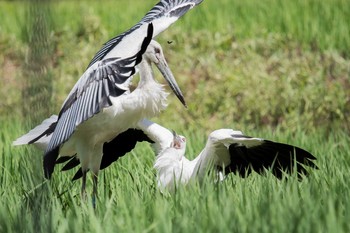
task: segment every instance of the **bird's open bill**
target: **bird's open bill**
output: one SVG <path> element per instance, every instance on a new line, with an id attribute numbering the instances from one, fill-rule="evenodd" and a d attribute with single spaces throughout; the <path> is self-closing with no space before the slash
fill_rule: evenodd
<path id="1" fill-rule="evenodd" d="M 181 148 L 181 142 L 182 144 L 181 139 L 182 138 L 178 135 L 177 134 L 173 129 L 172 132 L 174 138 L 173 139 L 173 143 L 172 141 L 171 147 L 173 147 L 179 149 Z"/>
<path id="2" fill-rule="evenodd" d="M 164 57 L 163 59 L 159 59 L 159 62 L 155 64 L 163 76 L 167 81 L 169 85 L 177 97 L 186 108 L 187 106 L 185 102 L 184 97 L 169 67 Z"/>
<path id="3" fill-rule="evenodd" d="M 176 141 L 177 138 L 177 135 L 175 131 L 173 130 L 172 129 L 173 141 L 171 143 L 170 147 L 175 147 L 177 143 L 177 139 Z"/>

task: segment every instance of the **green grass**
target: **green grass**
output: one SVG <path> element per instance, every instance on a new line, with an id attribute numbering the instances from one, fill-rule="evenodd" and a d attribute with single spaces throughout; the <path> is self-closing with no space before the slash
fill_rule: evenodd
<path id="1" fill-rule="evenodd" d="M 174 196 L 160 194 L 156 188 L 155 174 L 152 168 L 154 156 L 147 144 L 141 144 L 131 153 L 100 174 L 99 201 L 95 214 L 89 203 L 80 202 L 80 182 L 70 182 L 73 173 L 55 172 L 53 180 L 48 182 L 42 176 L 42 153 L 30 147 L 12 147 L 11 142 L 48 115 L 35 110 L 32 115 L 23 115 L 23 106 L 36 107 L 57 113 L 66 96 L 95 53 L 105 41 L 133 25 L 151 8 L 156 1 L 139 1 L 130 9 L 128 0 L 111 1 L 54 1 L 51 10 L 48 39 L 52 55 L 43 70 L 53 77 L 52 98 L 35 106 L 21 94 L 32 79 L 26 75 L 26 65 L 30 64 L 30 26 L 25 3 L 18 1 L 0 1 L 0 232 L 248 232 L 350 232 L 349 191 L 350 141 L 349 137 L 350 99 L 349 57 L 350 45 L 350 2 L 345 0 L 305 1 L 259 0 L 228 0 L 214 1 L 206 0 L 157 38 L 162 45 L 169 64 L 184 93 L 189 108 L 184 109 L 173 95 L 169 95 L 169 108 L 154 120 L 187 136 L 189 142 L 188 155 L 198 154 L 210 131 L 223 127 L 243 130 L 247 134 L 296 145 L 306 149 L 316 155 L 319 168 L 300 183 L 295 177 L 279 181 L 270 175 L 261 177 L 255 174 L 244 180 L 232 175 L 220 185 L 214 185 L 207 180 L 203 186 L 182 187 Z M 92 188 L 91 179 L 87 187 Z M 162 80 L 156 72 L 157 80 Z"/>
<path id="2" fill-rule="evenodd" d="M 236 38 L 248 38 L 260 36 L 269 33 L 282 33 L 296 39 L 306 45 L 319 47 L 323 49 L 336 49 L 347 53 L 350 46 L 349 29 L 346 22 L 350 22 L 350 11 L 349 2 L 345 0 L 329 0 L 321 1 L 309 0 L 305 1 L 301 0 L 291 1 L 275 0 L 261 1 L 251 0 L 245 1 L 233 0 L 223 0 L 219 3 L 212 1 L 206 1 L 187 17 L 177 24 L 188 32 L 206 29 L 222 33 L 233 32 Z M 109 38 L 131 26 L 145 14 L 153 5 L 157 1 L 139 1 L 130 8 L 128 0 L 119 0 L 118 2 L 112 1 L 103 1 L 103 4 L 90 1 L 71 2 L 67 1 L 54 1 L 52 12 L 58 30 L 65 29 L 79 31 L 84 21 L 94 19 L 88 27 L 93 27 L 103 25 Z M 26 21 L 22 2 L 4 2 L 0 3 L 3 11 L 0 17 L 2 23 L 0 31 L 17 34 L 21 33 L 21 24 Z"/>
<path id="3" fill-rule="evenodd" d="M 348 232 L 350 228 L 348 220 L 350 216 L 350 183 L 348 178 L 350 174 L 349 137 L 340 131 L 333 132 L 328 136 L 322 133 L 307 134 L 302 131 L 295 132 L 266 130 L 247 132 L 251 135 L 262 136 L 266 138 L 301 146 L 316 155 L 319 170 L 311 171 L 310 176 L 299 182 L 295 175 L 288 179 L 277 180 L 270 174 L 263 176 L 253 174 L 245 180 L 233 175 L 216 186 L 207 179 L 201 187 L 197 184 L 180 188 L 175 195 L 162 195 L 156 188 L 155 173 L 151 166 L 155 157 L 147 144 L 139 144 L 134 151 L 100 173 L 99 186 L 99 199 L 95 213 L 88 202 L 80 203 L 80 182 L 71 183 L 70 179 L 74 173 L 55 171 L 52 181 L 45 181 L 42 176 L 41 161 L 42 153 L 30 147 L 11 147 L 11 141 L 24 132 L 18 120 L 6 121 L 2 127 L 0 152 L 2 150 L 0 170 L 0 232 L 7 232 L 168 232 L 344 232 Z M 205 132 L 199 128 L 199 131 L 177 130 L 188 137 L 188 152 L 190 156 L 198 153 L 204 145 L 206 139 Z M 88 180 L 88 191 L 92 188 L 91 179 Z"/>

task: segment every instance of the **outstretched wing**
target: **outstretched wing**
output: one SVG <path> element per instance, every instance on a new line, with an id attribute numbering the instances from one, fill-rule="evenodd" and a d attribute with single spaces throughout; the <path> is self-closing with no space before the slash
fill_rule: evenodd
<path id="1" fill-rule="evenodd" d="M 146 33 L 148 24 L 152 23 L 154 27 L 153 37 L 155 37 L 160 33 L 166 29 L 173 23 L 176 21 L 189 10 L 200 3 L 204 0 L 162 0 L 154 6 L 139 22 L 127 31 L 113 38 L 104 44 L 102 48 L 96 54 L 89 64 L 88 68 L 97 62 L 103 59 L 113 57 L 128 57 L 137 52 L 136 49 L 138 48 L 133 48 L 127 45 L 135 43 L 141 44 L 141 40 Z"/>
<path id="2" fill-rule="evenodd" d="M 238 173 L 240 176 L 245 177 L 250 174 L 252 170 L 253 170 L 260 174 L 264 172 L 267 169 L 271 169 L 272 173 L 278 178 L 282 178 L 283 172 L 291 173 L 295 171 L 299 174 L 307 174 L 305 167 L 306 166 L 317 168 L 313 161 L 316 159 L 311 153 L 301 148 L 290 145 L 242 135 L 232 135 L 236 142 L 230 145 L 228 148 L 230 155 L 231 163 L 225 168 L 226 172 L 231 172 Z"/>
<path id="3" fill-rule="evenodd" d="M 114 97 L 119 96 L 127 90 L 123 87 L 123 83 L 135 73 L 135 66 L 142 60 L 142 56 L 146 49 L 152 38 L 153 30 L 152 24 L 149 24 L 147 33 L 143 40 L 141 47 L 135 55 L 127 58 L 113 58 L 105 59 L 96 63 L 87 70 L 73 88 L 63 105 L 58 117 L 58 121 L 54 132 L 46 150 L 44 157 L 44 168 L 46 177 L 50 177 L 54 167 L 58 154 L 58 149 L 61 144 L 68 140 L 75 130 L 77 126 L 102 110 L 102 109 L 112 105 L 110 97 Z"/>

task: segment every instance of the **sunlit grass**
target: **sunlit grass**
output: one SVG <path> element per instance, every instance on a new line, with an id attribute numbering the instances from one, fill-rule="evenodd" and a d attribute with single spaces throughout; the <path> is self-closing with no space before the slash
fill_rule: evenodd
<path id="1" fill-rule="evenodd" d="M 219 2 L 211 1 L 204 1 L 198 9 L 177 23 L 177 27 L 183 28 L 187 32 L 202 30 L 209 30 L 213 32 L 233 33 L 236 38 L 246 38 L 255 37 L 272 33 L 280 33 L 290 36 L 306 46 L 315 46 L 322 49 L 336 49 L 348 54 L 350 45 L 349 28 L 347 24 L 350 20 L 350 3 L 345 0 L 327 0 L 323 1 L 307 0 L 286 1 L 280 0 L 259 1 L 253 0 L 244 1 L 234 0 L 223 0 Z M 139 1 L 130 7 L 130 2 L 126 0 L 97 2 L 93 1 L 52 1 L 52 12 L 56 27 L 59 31 L 63 29 L 79 31 L 82 23 L 89 17 L 93 17 L 98 21 L 92 22 L 91 27 L 102 25 L 109 38 L 134 25 L 157 1 Z M 22 2 L 9 3 L 5 1 L 0 3 L 0 16 L 1 22 L 0 31 L 7 33 L 14 33 L 18 35 L 25 20 L 24 9 L 27 5 Z"/>
<path id="2" fill-rule="evenodd" d="M 216 185 L 207 180 L 202 186 L 198 185 L 180 187 L 174 195 L 162 194 L 156 189 L 155 172 L 152 168 L 154 157 L 152 150 L 146 143 L 138 144 L 136 149 L 100 173 L 99 186 L 99 198 L 96 211 L 92 209 L 89 201 L 81 203 L 80 194 L 80 181 L 71 183 L 70 179 L 74 172 L 60 172 L 57 168 L 51 181 L 47 181 L 42 177 L 41 152 L 29 147 L 12 147 L 10 142 L 24 131 L 19 124 L 13 122 L 2 127 L 1 162 L 0 191 L 0 230 L 8 232 L 24 231 L 29 232 L 37 231 L 74 232 L 78 231 L 109 232 L 121 231 L 126 232 L 218 232 L 325 232 L 349 232 L 350 226 L 348 222 L 350 202 L 349 181 L 350 161 L 349 152 L 350 139 L 340 131 L 331 133 L 328 137 L 322 133 L 307 134 L 302 131 L 292 132 L 268 129 L 245 133 L 300 146 L 312 152 L 317 158 L 318 170 L 313 170 L 310 175 L 299 182 L 295 175 L 287 179 L 277 180 L 270 174 L 263 176 L 253 174 L 247 179 L 232 175 L 222 183 Z M 200 129 L 195 133 L 188 130 L 177 130 L 188 137 L 188 155 L 193 158 L 205 144 L 206 134 Z M 92 184 L 89 178 L 87 189 L 91 192 Z"/>

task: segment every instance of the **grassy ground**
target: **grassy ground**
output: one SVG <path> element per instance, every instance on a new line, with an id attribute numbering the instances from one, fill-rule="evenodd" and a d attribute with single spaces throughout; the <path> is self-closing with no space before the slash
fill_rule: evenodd
<path id="1" fill-rule="evenodd" d="M 128 232 L 348 232 L 350 228 L 349 220 L 350 198 L 349 181 L 350 161 L 349 157 L 350 141 L 347 135 L 338 131 L 326 138 L 323 133 L 310 135 L 301 130 L 296 133 L 266 130 L 247 133 L 283 142 L 292 142 L 310 151 L 317 156 L 319 169 L 311 172 L 310 176 L 299 183 L 295 176 L 279 181 L 269 174 L 262 176 L 255 174 L 244 180 L 232 174 L 223 184 L 215 185 L 208 181 L 201 187 L 197 185 L 181 187 L 175 195 L 163 195 L 157 191 L 154 172 L 152 166 L 154 156 L 147 144 L 139 144 L 136 150 L 100 174 L 99 197 L 96 214 L 88 203 L 80 203 L 80 182 L 71 183 L 72 173 L 55 172 L 53 180 L 48 182 L 42 178 L 41 153 L 31 148 L 12 148 L 9 143 L 23 131 L 17 121 L 2 127 L 1 135 L 2 143 L 0 147 L 2 152 L 0 184 L 0 228 L 1 232 Z M 181 130 L 190 140 L 188 151 L 190 156 L 198 153 L 206 139 L 203 130 L 195 131 Z M 92 188 L 91 180 L 88 181 L 88 191 Z"/>
<path id="2" fill-rule="evenodd" d="M 99 187 L 100 199 L 95 214 L 89 204 L 80 202 L 80 182 L 69 182 L 73 174 L 56 172 L 52 182 L 44 181 L 42 174 L 42 153 L 30 147 L 12 148 L 11 142 L 40 120 L 57 111 L 67 94 L 100 46 L 111 37 L 131 26 L 152 7 L 155 1 L 140 1 L 131 9 L 127 0 L 98 2 L 90 1 L 56 1 L 49 13 L 48 47 L 50 54 L 43 72 L 53 77 L 52 98 L 38 104 L 38 109 L 45 109 L 47 113 L 34 110 L 31 115 L 24 115 L 23 106 L 32 106 L 32 100 L 24 97 L 23 91 L 31 80 L 26 72 L 31 60 L 31 29 L 25 5 L 21 2 L 0 1 L 0 228 L 0 232 L 117 232 L 225 232 L 349 232 L 349 178 L 350 86 L 350 34 L 348 24 L 350 20 L 350 2 L 345 0 L 306 1 L 256 0 L 223 0 L 219 3 L 207 0 L 158 37 L 169 63 L 186 97 L 188 108 L 184 109 L 174 97 L 170 96 L 168 109 L 154 120 L 187 136 L 189 142 L 188 155 L 197 154 L 203 146 L 208 133 L 220 127 L 242 129 L 246 134 L 297 145 L 315 154 L 319 168 L 300 183 L 294 177 L 278 181 L 270 175 L 263 177 L 254 174 L 245 180 L 232 176 L 220 185 L 213 185 L 208 182 L 201 187 L 197 185 L 180 189 L 174 196 L 162 195 L 157 191 L 152 166 L 154 156 L 147 144 L 138 145 L 137 149 L 101 174 Z"/>

